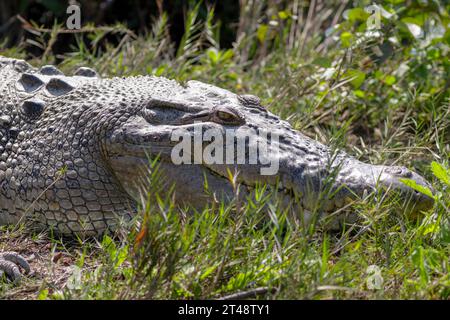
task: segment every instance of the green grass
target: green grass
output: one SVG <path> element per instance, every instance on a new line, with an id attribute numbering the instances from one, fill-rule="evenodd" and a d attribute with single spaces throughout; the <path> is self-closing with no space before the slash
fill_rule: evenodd
<path id="1" fill-rule="evenodd" d="M 161 16 L 146 36 L 136 36 L 121 26 L 97 28 L 76 35 L 78 45 L 60 59 L 59 67 L 68 74 L 79 66 L 93 66 L 104 76 L 123 76 L 153 74 L 183 81 L 194 79 L 210 83 L 238 93 L 255 93 L 271 111 L 288 120 L 295 128 L 320 141 L 342 149 L 366 162 L 404 165 L 424 175 L 436 190 L 436 205 L 415 220 L 402 213 L 401 204 L 369 198 L 356 201 L 350 209 L 361 218 L 354 227 L 338 233 L 326 232 L 319 223 L 306 228 L 298 222 L 299 218 L 281 210 L 273 197 L 266 197 L 262 191 L 255 201 L 208 208 L 191 216 L 172 206 L 169 195 L 158 192 L 155 178 L 154 192 L 148 195 L 151 206 L 144 206 L 135 222 L 101 239 L 60 240 L 48 235 L 26 235 L 20 227 L 3 227 L 0 231 L 0 249 L 13 249 L 35 257 L 31 261 L 37 273 L 25 279 L 18 288 L 4 282 L 0 286 L 0 297 L 52 299 L 217 298 L 262 287 L 261 298 L 288 299 L 375 299 L 448 299 L 450 295 L 449 257 L 450 253 L 450 186 L 448 182 L 450 153 L 449 62 L 447 56 L 450 43 L 448 7 L 437 8 L 434 3 L 423 7 L 414 2 L 408 6 L 392 1 L 384 1 L 383 8 L 397 15 L 383 18 L 379 38 L 366 31 L 367 16 L 356 7 L 344 19 L 331 16 L 340 9 L 340 2 L 331 2 L 316 12 L 303 11 L 303 22 L 294 18 L 292 3 L 281 8 L 270 4 L 256 10 L 242 11 L 240 26 L 243 32 L 232 49 L 218 48 L 218 29 L 213 22 L 213 11 L 204 19 L 199 19 L 197 9 L 193 7 L 187 15 L 183 40 L 178 47 L 167 38 L 167 17 Z M 51 34 L 42 30 L 43 55 L 30 60 L 35 65 L 53 63 L 52 46 L 60 29 L 56 26 Z M 28 43 L 15 48 L 0 49 L 2 55 L 24 58 Z M 408 31 L 411 23 L 426 31 L 427 37 L 418 39 Z M 106 34 L 113 34 L 121 40 L 116 48 L 104 40 Z M 374 289 L 371 284 L 380 277 L 369 270 L 377 266 L 383 283 Z M 443 33 L 429 28 L 431 20 L 443 27 Z"/>

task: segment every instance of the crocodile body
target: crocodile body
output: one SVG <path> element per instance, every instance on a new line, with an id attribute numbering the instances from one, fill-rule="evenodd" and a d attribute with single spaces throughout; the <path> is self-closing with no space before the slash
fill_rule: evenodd
<path id="1" fill-rule="evenodd" d="M 41 69 L 38 73 L 23 61 L 0 59 L 0 98 L 1 104 L 0 127 L 0 224 L 16 223 L 24 216 L 40 229 L 52 228 L 59 233 L 66 234 L 82 230 L 88 233 L 104 230 L 116 215 L 128 217 L 134 206 L 127 194 L 123 192 L 113 176 L 107 172 L 107 166 L 103 161 L 101 145 L 101 136 L 129 111 L 123 108 L 116 108 L 115 104 L 121 102 L 113 95 L 101 95 L 102 87 L 112 90 L 108 83 L 98 86 L 96 93 L 89 86 L 97 86 L 98 80 L 93 72 L 89 73 L 86 69 L 79 70 L 77 77 L 65 77 L 55 68 L 48 66 Z M 110 108 L 101 108 L 102 102 Z M 126 90 L 119 85 L 116 90 Z M 99 123 L 98 116 L 103 119 Z"/>
<path id="2" fill-rule="evenodd" d="M 414 179 L 419 185 L 430 186 L 421 176 L 405 168 L 365 164 L 341 151 L 336 153 L 326 146 L 305 136 L 261 106 L 257 97 L 249 95 L 240 96 L 223 89 L 195 81 L 188 81 L 185 85 L 160 77 L 148 76 L 102 79 L 91 69 L 81 68 L 72 76 L 66 76 L 53 66 L 45 66 L 38 70 L 23 61 L 0 57 L 0 224 L 13 224 L 23 220 L 40 229 L 50 229 L 65 235 L 80 233 L 98 235 L 117 224 L 118 219 L 128 220 L 135 214 L 142 185 L 141 177 L 148 163 L 148 155 L 158 156 L 167 187 L 174 186 L 175 202 L 201 207 L 211 201 L 211 194 L 204 192 L 205 179 L 216 198 L 228 199 L 235 195 L 227 177 L 230 169 L 237 174 L 237 179 L 248 193 L 256 183 L 264 182 L 283 192 L 285 197 L 303 212 L 314 211 L 331 212 L 343 207 L 349 200 L 374 190 L 378 185 L 397 190 L 413 205 L 407 210 L 414 211 L 430 208 L 432 199 L 415 192 L 400 182 L 400 178 Z M 256 132 L 277 133 L 280 137 L 275 158 L 279 163 L 279 171 L 274 175 L 261 175 L 258 164 L 174 164 L 170 156 L 174 143 L 169 136 L 181 127 L 192 133 L 200 124 L 204 128 L 219 130 L 230 129 L 239 135 L 240 129 L 252 129 Z M 328 197 L 321 196 L 333 172 L 333 178 Z"/>

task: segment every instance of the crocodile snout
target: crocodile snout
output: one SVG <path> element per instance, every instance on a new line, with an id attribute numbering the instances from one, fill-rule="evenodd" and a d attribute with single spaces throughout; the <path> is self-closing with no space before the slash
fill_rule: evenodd
<path id="1" fill-rule="evenodd" d="M 396 166 L 380 166 L 380 176 L 379 183 L 384 187 L 390 190 L 398 192 L 407 205 L 408 207 L 408 211 L 412 211 L 414 213 L 427 210 L 433 207 L 434 203 L 434 199 L 427 195 L 414 189 L 406 184 L 402 179 L 407 179 L 415 182 L 418 186 L 426 188 L 434 195 L 434 190 L 430 183 L 429 183 L 420 175 L 404 167 Z"/>
<path id="2" fill-rule="evenodd" d="M 342 166 L 335 182 L 335 189 L 340 189 L 335 193 L 334 200 L 335 204 L 338 203 L 337 208 L 344 206 L 342 199 L 359 197 L 364 197 L 372 192 L 380 191 L 385 194 L 382 198 L 396 199 L 396 201 L 404 211 L 413 216 L 422 211 L 426 211 L 434 206 L 434 198 L 421 192 L 412 187 L 413 184 L 428 189 L 434 195 L 434 190 L 430 184 L 420 175 L 404 167 L 400 166 L 370 165 L 356 160 L 352 160 L 347 162 Z M 409 180 L 409 183 L 403 180 Z"/>

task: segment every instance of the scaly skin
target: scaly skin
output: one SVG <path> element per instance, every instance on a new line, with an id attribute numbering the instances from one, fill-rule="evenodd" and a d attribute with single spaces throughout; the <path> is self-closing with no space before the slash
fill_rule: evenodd
<path id="1" fill-rule="evenodd" d="M 145 190 L 145 174 L 149 157 L 158 156 L 166 187 L 174 185 L 175 201 L 179 204 L 187 204 L 200 208 L 213 200 L 210 194 L 203 191 L 205 177 L 215 199 L 229 200 L 235 194 L 227 178 L 229 169 L 235 172 L 245 195 L 257 183 L 265 183 L 283 192 L 286 202 L 294 202 L 299 212 L 305 214 L 309 211 L 333 212 L 352 200 L 374 190 L 378 186 L 399 191 L 408 203 L 406 211 L 415 212 L 430 208 L 433 200 L 410 189 L 400 182 L 399 178 L 413 179 L 420 185 L 431 187 L 421 176 L 405 168 L 365 164 L 340 151 L 334 154 L 331 149 L 303 135 L 262 107 L 258 98 L 250 95 L 240 96 L 223 89 L 192 80 L 183 85 L 168 79 L 150 76 L 124 78 L 100 79 L 93 70 L 86 68 L 79 69 L 74 76 L 65 76 L 53 66 L 47 66 L 37 70 L 23 61 L 0 57 L 0 224 L 13 224 L 24 221 L 41 230 L 52 230 L 63 235 L 79 234 L 98 235 L 117 224 L 120 219 L 128 220 L 135 214 L 140 194 Z M 279 134 L 279 172 L 275 175 L 261 176 L 260 165 L 240 164 L 189 164 L 175 165 L 169 156 L 175 143 L 170 140 L 172 132 L 182 127 L 192 133 L 200 126 L 204 129 L 213 128 L 222 132 L 226 128 L 234 131 L 238 137 L 244 129 L 254 129 L 261 133 Z M 0 268 L 16 279 L 10 265 L 17 261 L 0 257 Z"/>

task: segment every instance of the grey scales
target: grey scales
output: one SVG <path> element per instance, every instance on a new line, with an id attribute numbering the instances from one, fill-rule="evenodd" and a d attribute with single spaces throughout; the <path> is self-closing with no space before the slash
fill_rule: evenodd
<path id="1" fill-rule="evenodd" d="M 232 199 L 236 193 L 228 178 L 228 170 L 235 172 L 244 195 L 249 193 L 257 183 L 266 183 L 305 216 L 319 207 L 323 214 L 334 212 L 351 201 L 381 188 L 397 191 L 405 201 L 405 210 L 413 213 L 433 207 L 432 199 L 406 186 L 399 179 L 411 179 L 421 186 L 431 187 L 424 178 L 404 167 L 366 164 L 341 151 L 336 151 L 294 130 L 288 122 L 284 121 L 264 108 L 256 96 L 236 94 L 209 84 L 193 81 L 182 84 L 162 77 L 148 76 L 102 79 L 91 68 L 80 68 L 71 76 L 66 76 L 54 66 L 47 66 L 37 69 L 22 60 L 0 57 L 0 226 L 23 222 L 39 230 L 51 230 L 61 235 L 82 234 L 96 236 L 115 226 L 121 219 L 130 220 L 137 212 L 150 157 L 157 157 L 167 191 L 172 185 L 176 204 L 201 208 L 212 201 Z M 279 137 L 277 157 L 279 169 L 276 175 L 262 175 L 256 164 L 175 164 L 171 159 L 171 151 L 175 144 L 170 135 L 181 127 L 192 134 L 199 125 L 204 129 L 233 130 L 238 136 L 241 132 L 276 133 Z M 24 259 L 15 253 L 0 253 L 0 273 L 6 273 L 12 280 L 20 278 L 19 265 L 27 272 L 29 267 Z M 204 191 L 205 179 L 212 194 Z M 326 187 L 328 196 L 323 196 Z"/>

